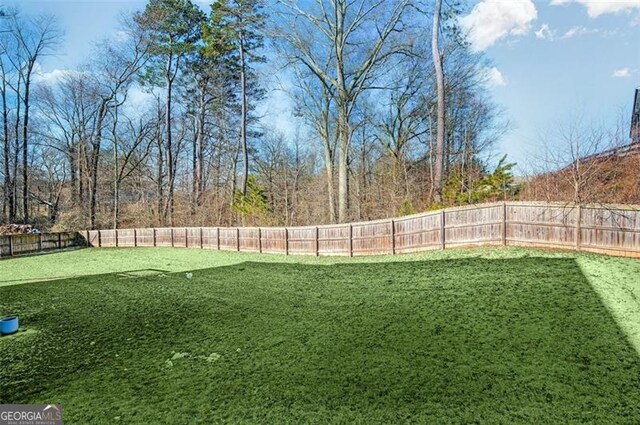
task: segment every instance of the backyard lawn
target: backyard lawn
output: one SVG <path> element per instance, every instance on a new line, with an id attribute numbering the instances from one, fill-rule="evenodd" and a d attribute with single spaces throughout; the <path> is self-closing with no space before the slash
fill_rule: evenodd
<path id="1" fill-rule="evenodd" d="M 441 251 L 421 254 L 349 259 L 277 256 L 180 249 L 87 249 L 0 261 L 0 316 L 19 313 L 23 332 L 0 338 L 0 403 L 62 403 L 65 424 L 358 423 L 605 423 L 636 424 L 640 422 L 640 261 L 595 255 L 506 248 Z"/>

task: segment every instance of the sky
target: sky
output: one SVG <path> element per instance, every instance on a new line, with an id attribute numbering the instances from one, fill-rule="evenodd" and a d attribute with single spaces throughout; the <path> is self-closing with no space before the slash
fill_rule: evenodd
<path id="1" fill-rule="evenodd" d="M 469 13 L 461 18 L 460 23 L 467 32 L 473 49 L 483 53 L 491 63 L 487 71 L 490 78 L 489 90 L 495 102 L 503 109 L 511 129 L 498 142 L 494 150 L 498 155 L 506 153 L 509 159 L 518 163 L 520 169 L 527 169 L 532 154 L 553 129 L 578 117 L 598 125 L 613 126 L 622 114 L 629 119 L 635 89 L 640 87 L 640 0 L 484 0 L 469 2 Z M 40 65 L 43 75 L 54 75 L 60 71 L 76 68 L 86 61 L 96 41 L 118 37 L 118 23 L 120 15 L 144 8 L 145 0 L 75 0 L 23 0 L 2 2 L 6 4 L 17 4 L 26 13 L 47 13 L 56 15 L 65 31 L 65 40 L 56 54 L 44 59 Z M 285 131 L 291 119 L 290 103 L 281 92 L 276 92 L 267 101 L 269 110 L 281 114 L 277 121 Z M 195 1 L 208 11 L 207 1 Z"/>

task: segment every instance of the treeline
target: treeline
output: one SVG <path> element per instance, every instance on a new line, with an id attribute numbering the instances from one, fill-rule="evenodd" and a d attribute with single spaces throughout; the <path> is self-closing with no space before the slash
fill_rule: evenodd
<path id="1" fill-rule="evenodd" d="M 262 224 L 314 224 L 389 217 L 441 206 L 508 198 L 516 194 L 511 167 L 503 158 L 496 167 L 488 167 L 492 145 L 508 127 L 498 107 L 492 103 L 488 91 L 488 65 L 481 54 L 472 52 L 456 20 L 465 10 L 456 2 L 421 2 L 406 0 L 336 0 L 304 1 L 216 0 L 206 12 L 188 0 L 150 0 L 145 8 L 123 19 L 117 35 L 97 44 L 85 66 L 53 75 L 38 72 L 43 57 L 56 54 L 64 32 L 51 16 L 30 16 L 4 7 L 0 21 L 2 128 L 2 220 L 64 229 L 175 225 Z M 273 108 L 274 98 L 293 106 L 286 117 Z"/>

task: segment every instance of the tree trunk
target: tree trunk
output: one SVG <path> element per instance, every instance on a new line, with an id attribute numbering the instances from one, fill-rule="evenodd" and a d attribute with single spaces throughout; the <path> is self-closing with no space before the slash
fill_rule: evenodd
<path id="1" fill-rule="evenodd" d="M 6 98 L 7 92 L 6 81 L 3 76 L 2 102 L 3 124 L 3 150 L 4 182 L 3 193 L 4 197 L 3 210 L 3 216 L 9 224 L 14 221 L 15 215 L 15 207 L 13 203 L 12 191 L 12 184 L 10 162 L 10 140 L 9 140 L 7 99 Z"/>
<path id="2" fill-rule="evenodd" d="M 120 205 L 119 201 L 120 183 L 120 175 L 118 155 L 117 127 L 118 115 L 117 106 L 114 112 L 114 117 L 112 129 L 113 140 L 114 148 L 113 147 L 114 153 L 114 191 L 113 224 L 113 228 L 116 229 L 118 228 L 119 215 L 119 209 Z"/>
<path id="3" fill-rule="evenodd" d="M 22 186 L 22 200 L 24 213 L 23 220 L 26 225 L 29 221 L 28 196 L 28 135 L 29 109 L 30 94 L 31 74 L 33 70 L 34 62 L 30 61 L 28 65 L 27 73 L 25 79 L 24 104 L 24 109 L 22 135 L 23 142 L 22 147 L 22 173 L 23 177 Z"/>
<path id="4" fill-rule="evenodd" d="M 159 225 L 165 224 L 164 219 L 164 206 L 165 202 L 164 197 L 164 153 L 162 147 L 162 143 L 160 131 L 160 128 L 158 128 L 157 139 L 158 150 L 157 161 L 157 179 L 156 183 L 157 201 L 157 221 Z"/>
<path id="5" fill-rule="evenodd" d="M 191 189 L 190 210 L 190 214 L 193 220 L 196 214 L 196 202 L 198 190 L 199 183 L 198 182 L 198 154 L 199 124 L 196 117 L 194 121 L 195 127 L 195 133 L 192 142 L 191 162 L 192 168 L 192 185 Z"/>
<path id="6" fill-rule="evenodd" d="M 249 170 L 248 159 L 247 134 L 248 106 L 246 73 L 246 64 L 244 48 L 244 41 L 242 32 L 241 31 L 239 36 L 240 42 L 240 47 L 239 51 L 240 57 L 240 72 L 241 94 L 241 130 L 240 135 L 242 151 L 243 167 L 242 190 L 243 195 L 246 196 L 247 194 L 248 168 Z"/>
<path id="7" fill-rule="evenodd" d="M 350 132 L 346 105 L 340 108 L 338 121 L 339 131 L 339 144 L 338 167 L 338 188 L 339 192 L 338 197 L 338 222 L 343 223 L 348 220 L 349 201 L 348 170 L 348 159 L 350 140 Z"/>
<path id="8" fill-rule="evenodd" d="M 165 125 L 166 127 L 166 144 L 165 148 L 167 157 L 168 185 L 167 202 L 167 207 L 164 216 L 165 224 L 168 215 L 170 227 L 174 225 L 174 193 L 175 175 L 173 153 L 171 117 L 172 95 L 172 87 L 173 79 L 171 75 L 172 56 L 170 55 L 167 62 L 166 79 L 167 88 L 166 97 Z"/>
<path id="9" fill-rule="evenodd" d="M 73 204 L 79 204 L 80 202 L 79 197 L 78 182 L 77 149 L 72 145 L 66 153 L 69 165 L 71 196 L 71 200 Z"/>
<path id="10" fill-rule="evenodd" d="M 330 147 L 328 139 L 324 146 L 325 156 L 325 168 L 327 181 L 327 185 L 329 201 L 329 216 L 331 223 L 335 223 L 336 219 L 335 202 L 334 175 L 333 153 Z"/>
<path id="11" fill-rule="evenodd" d="M 237 187 L 237 168 L 239 153 L 241 148 L 240 145 L 240 141 L 238 141 L 235 151 L 232 164 L 232 181 L 231 190 L 232 188 L 231 195 L 231 206 L 233 206 L 235 202 L 235 198 Z"/>
<path id="12" fill-rule="evenodd" d="M 436 77 L 437 101 L 437 129 L 436 152 L 434 176 L 434 198 L 437 203 L 442 203 L 443 172 L 445 152 L 445 113 L 444 72 L 443 68 L 442 57 L 439 46 L 439 41 L 440 19 L 442 4 L 442 0 L 436 0 L 434 12 L 432 35 L 432 53 L 434 62 Z"/>
<path id="13" fill-rule="evenodd" d="M 87 150 L 86 141 L 81 135 L 79 139 L 78 162 L 78 196 L 79 204 L 82 205 L 85 200 L 85 183 L 87 166 L 88 160 L 86 152 Z M 82 209 L 84 212 L 84 207 Z"/>
<path id="14" fill-rule="evenodd" d="M 192 211 L 192 215 L 195 215 L 202 202 L 202 198 L 204 190 L 204 132 L 206 112 L 206 102 L 204 89 L 203 88 L 199 98 L 199 106 L 196 127 L 196 137 L 194 141 L 192 162 L 193 168 L 193 181 L 192 194 L 193 198 Z"/>
<path id="15" fill-rule="evenodd" d="M 98 171 L 101 147 L 102 128 L 107 114 L 108 100 L 103 99 L 100 105 L 96 121 L 96 128 L 92 143 L 91 162 L 91 173 L 90 210 L 90 224 L 92 229 L 96 229 L 97 203 L 97 189 Z"/>
<path id="16" fill-rule="evenodd" d="M 14 207 L 13 221 L 17 219 L 18 213 L 18 199 L 17 195 L 18 181 L 18 169 L 20 145 L 20 127 L 21 107 L 22 103 L 20 100 L 21 96 L 20 96 L 22 77 L 21 72 L 18 76 L 17 86 L 15 90 L 16 98 L 16 108 L 14 129 L 15 145 L 12 153 L 13 159 L 13 181 L 11 187 L 12 204 Z"/>

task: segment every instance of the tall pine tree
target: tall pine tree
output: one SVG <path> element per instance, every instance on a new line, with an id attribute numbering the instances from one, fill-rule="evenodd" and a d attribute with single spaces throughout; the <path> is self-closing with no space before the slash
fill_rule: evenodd
<path id="1" fill-rule="evenodd" d="M 189 0 L 150 0 L 144 11 L 134 17 L 141 30 L 149 37 L 152 46 L 151 51 L 153 59 L 147 73 L 147 80 L 157 83 L 162 82 L 166 91 L 165 120 L 166 133 L 165 140 L 165 158 L 168 182 L 168 192 L 164 211 L 157 211 L 162 217 L 162 221 L 166 223 L 168 217 L 170 225 L 173 225 L 175 176 L 176 161 L 172 137 L 172 111 L 173 89 L 174 83 L 182 70 L 187 56 L 195 52 L 198 44 L 201 40 L 201 30 L 206 17 L 199 7 L 195 5 Z M 158 178 L 163 179 L 160 171 Z"/>
<path id="2" fill-rule="evenodd" d="M 206 41 L 208 45 L 225 46 L 231 49 L 232 54 L 237 62 L 237 68 L 239 76 L 240 106 L 241 104 L 240 137 L 239 144 L 242 151 L 243 172 L 241 186 L 241 193 L 246 196 L 249 171 L 248 138 L 248 129 L 250 118 L 250 112 L 255 106 L 255 102 L 262 98 L 262 91 L 259 87 L 253 68 L 254 64 L 264 62 L 265 58 L 261 53 L 264 42 L 265 16 L 263 12 L 264 5 L 263 0 L 216 0 L 212 5 L 210 24 L 212 31 L 211 36 Z"/>

